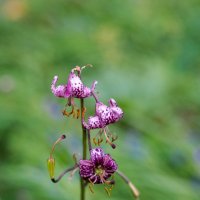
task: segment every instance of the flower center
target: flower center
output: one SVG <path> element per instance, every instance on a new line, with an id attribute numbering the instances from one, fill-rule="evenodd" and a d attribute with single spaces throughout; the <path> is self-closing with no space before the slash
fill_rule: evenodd
<path id="1" fill-rule="evenodd" d="M 95 173 L 98 175 L 102 175 L 104 173 L 104 169 L 102 169 L 102 166 L 99 166 L 95 168 Z"/>

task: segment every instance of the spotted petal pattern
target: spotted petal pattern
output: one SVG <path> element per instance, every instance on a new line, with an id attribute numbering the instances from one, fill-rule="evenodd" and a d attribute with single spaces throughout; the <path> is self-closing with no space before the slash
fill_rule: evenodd
<path id="1" fill-rule="evenodd" d="M 79 162 L 80 176 L 86 180 L 93 182 L 95 184 L 100 184 L 105 182 L 117 169 L 118 168 L 116 163 L 109 154 L 105 154 L 101 148 L 95 148 L 90 151 L 90 160 L 80 160 Z"/>
<path id="2" fill-rule="evenodd" d="M 94 81 L 92 85 L 91 89 L 83 85 L 83 84 L 80 78 L 73 72 L 71 72 L 68 78 L 68 80 L 66 85 L 60 85 L 56 87 L 56 83 L 58 79 L 58 76 L 54 76 L 54 78 L 52 82 L 51 88 L 52 92 L 56 97 L 67 98 L 71 97 L 80 98 L 84 98 L 88 97 L 92 95 L 92 91 L 94 90 L 97 83 L 97 81 Z"/>
<path id="3" fill-rule="evenodd" d="M 96 111 L 95 116 L 90 116 L 88 119 L 88 123 L 83 123 L 85 127 L 85 128 L 90 129 L 104 128 L 106 126 L 112 123 L 114 123 L 121 119 L 123 116 L 123 112 L 121 108 L 119 107 L 114 99 L 110 99 L 109 102 L 109 107 L 104 104 L 101 102 L 97 102 L 96 105 Z"/>

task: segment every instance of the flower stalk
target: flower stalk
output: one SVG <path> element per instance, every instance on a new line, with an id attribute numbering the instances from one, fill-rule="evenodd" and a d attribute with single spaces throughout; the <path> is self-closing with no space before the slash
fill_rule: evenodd
<path id="1" fill-rule="evenodd" d="M 80 100 L 80 105 L 82 113 L 81 114 L 81 118 L 82 134 L 82 155 L 83 159 L 86 159 L 87 157 L 87 136 L 86 129 L 83 125 L 82 123 L 83 117 L 84 104 L 84 100 L 82 97 Z M 81 188 L 80 195 L 80 200 L 85 200 L 85 185 L 84 181 L 80 176 L 80 184 Z"/>

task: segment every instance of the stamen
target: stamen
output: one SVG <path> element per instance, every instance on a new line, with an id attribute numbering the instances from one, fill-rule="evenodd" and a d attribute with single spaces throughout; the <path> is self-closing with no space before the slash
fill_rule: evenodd
<path id="1" fill-rule="evenodd" d="M 118 138 L 118 136 L 112 136 L 112 142 L 116 141 Z"/>
<path id="2" fill-rule="evenodd" d="M 103 184 L 107 181 L 104 179 L 103 174 L 99 174 L 100 179 Z"/>
<path id="3" fill-rule="evenodd" d="M 108 187 L 104 187 L 104 188 L 106 191 L 109 197 L 111 194 L 111 192 L 114 186 L 114 185 L 113 183 L 110 187 L 106 186 Z"/>
<path id="4" fill-rule="evenodd" d="M 73 109 L 73 118 L 76 118 L 76 113 Z"/>
<path id="5" fill-rule="evenodd" d="M 88 179 L 91 185 L 93 186 L 94 184 L 91 180 L 91 178 L 94 178 L 92 177 L 96 176 L 96 174 L 94 175 L 93 176 Z"/>
<path id="6" fill-rule="evenodd" d="M 98 146 L 101 146 L 99 145 L 103 142 L 103 138 L 98 138 Z"/>
<path id="7" fill-rule="evenodd" d="M 104 134 L 106 138 L 106 140 L 113 149 L 117 148 L 116 147 L 116 145 L 111 142 L 107 134 L 105 128 L 104 130 Z"/>
<path id="8" fill-rule="evenodd" d="M 54 151 L 56 145 L 60 142 L 66 138 L 66 134 L 65 136 L 64 134 L 60 136 L 53 145 L 52 148 L 50 155 L 50 158 L 52 158 L 52 155 Z"/>
<path id="9" fill-rule="evenodd" d="M 69 178 L 71 180 L 74 175 L 78 170 L 79 168 L 78 167 L 76 168 L 75 169 L 71 171 Z"/>
<path id="10" fill-rule="evenodd" d="M 113 180 L 105 180 L 104 182 L 108 185 L 114 185 L 115 183 L 115 181 Z"/>
<path id="11" fill-rule="evenodd" d="M 65 116 L 69 117 L 69 113 L 65 110 L 62 111 L 63 116 Z"/>
<path id="12" fill-rule="evenodd" d="M 73 155 L 73 159 L 75 163 L 76 165 L 77 163 L 77 157 L 75 152 Z"/>
<path id="13" fill-rule="evenodd" d="M 104 188 L 105 190 L 109 197 L 110 197 L 111 194 L 109 189 L 105 187 Z"/>
<path id="14" fill-rule="evenodd" d="M 96 145 L 98 145 L 98 142 L 96 142 L 96 138 L 93 138 L 93 143 Z"/>
<path id="15" fill-rule="evenodd" d="M 63 115 L 68 117 L 73 114 L 73 118 L 74 116 L 74 105 L 72 105 L 72 109 L 71 112 L 67 112 L 66 109 L 66 107 L 62 112 Z"/>
<path id="16" fill-rule="evenodd" d="M 91 182 L 89 185 L 89 188 L 92 194 L 93 193 L 94 195 L 93 185 Z"/>
<path id="17" fill-rule="evenodd" d="M 77 120 L 80 116 L 80 109 L 75 110 L 77 111 Z"/>

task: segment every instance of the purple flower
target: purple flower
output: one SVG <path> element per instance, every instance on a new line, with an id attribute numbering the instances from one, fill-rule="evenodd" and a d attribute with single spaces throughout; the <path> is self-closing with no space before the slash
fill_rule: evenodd
<path id="1" fill-rule="evenodd" d="M 108 180 L 117 169 L 118 168 L 116 163 L 109 154 L 105 154 L 101 148 L 94 148 L 96 149 L 91 149 L 90 154 L 90 160 L 80 160 L 79 162 L 80 176 L 84 179 L 95 184 L 100 184 L 104 183 L 111 184 L 114 182 Z"/>
<path id="2" fill-rule="evenodd" d="M 70 73 L 69 78 L 68 76 L 68 81 L 66 85 L 62 85 L 56 86 L 57 80 L 58 80 L 58 76 L 54 76 L 51 87 L 52 92 L 56 97 L 67 98 L 71 97 L 80 98 L 84 98 L 88 97 L 92 95 L 92 91 L 94 90 L 97 83 L 97 81 L 94 81 L 91 87 L 91 89 L 83 85 L 83 84 L 79 76 L 77 76 L 74 72 L 74 68 Z M 75 68 L 76 70 L 78 69 L 76 68 Z"/>
<path id="3" fill-rule="evenodd" d="M 84 127 L 88 129 L 92 129 L 103 128 L 112 123 L 114 123 L 121 119 L 123 116 L 123 112 L 121 108 L 119 107 L 118 106 L 115 100 L 111 98 L 109 101 L 109 107 L 104 104 L 101 102 L 97 101 L 96 104 L 96 109 L 95 116 L 90 116 L 88 119 L 88 123 L 84 122 L 83 123 Z"/>

